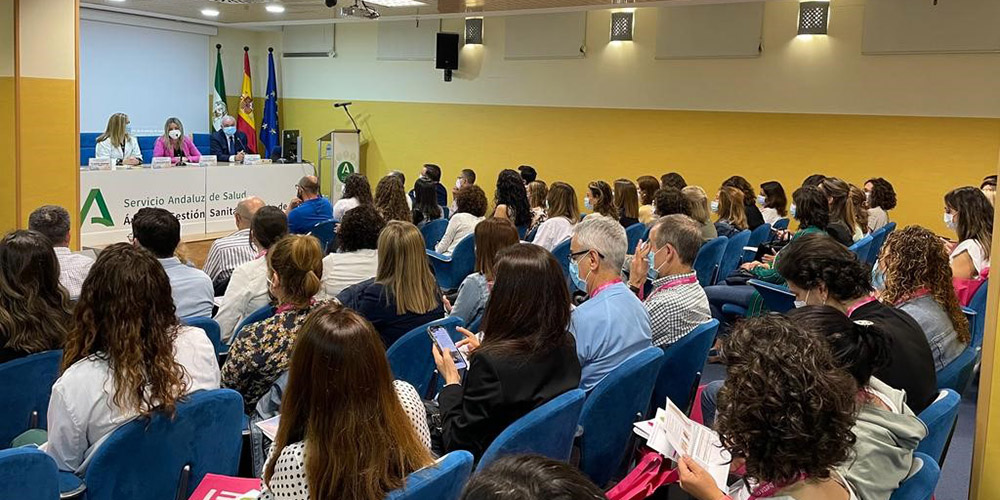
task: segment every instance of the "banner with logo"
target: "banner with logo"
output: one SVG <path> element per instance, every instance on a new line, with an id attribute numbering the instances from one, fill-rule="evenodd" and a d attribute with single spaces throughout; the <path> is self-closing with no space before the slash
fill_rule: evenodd
<path id="1" fill-rule="evenodd" d="M 332 133 L 333 163 L 331 188 L 329 196 L 334 202 L 340 199 L 342 194 L 344 183 L 349 175 L 360 171 L 360 132 L 355 130 L 337 130 Z"/>

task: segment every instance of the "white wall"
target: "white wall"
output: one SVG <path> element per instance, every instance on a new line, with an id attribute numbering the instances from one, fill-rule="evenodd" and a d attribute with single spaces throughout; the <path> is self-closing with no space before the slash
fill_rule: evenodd
<path id="1" fill-rule="evenodd" d="M 267 82 L 268 47 L 274 48 L 279 93 L 283 93 L 281 82 L 281 31 L 256 31 L 228 28 L 219 28 L 217 36 L 210 37 L 208 44 L 209 63 L 208 74 L 210 85 L 214 84 L 217 56 L 216 44 L 222 44 L 223 70 L 227 94 L 231 96 L 240 95 L 243 73 L 243 47 L 250 47 L 251 79 L 254 97 L 263 97 Z M 205 92 L 211 95 L 211 88 L 206 88 Z M 229 112 L 235 113 L 236 109 Z"/>
<path id="2" fill-rule="evenodd" d="M 573 60 L 504 61 L 504 17 L 485 18 L 485 45 L 463 47 L 461 66 L 452 83 L 442 82 L 442 72 L 433 68 L 433 62 L 376 61 L 377 29 L 375 23 L 345 23 L 337 25 L 337 57 L 325 59 L 292 59 L 279 62 L 284 84 L 279 89 L 284 98 L 298 98 L 622 108 L 983 117 L 1000 117 L 1000 54 L 973 54 L 862 56 L 860 51 L 865 0 L 839 0 L 833 1 L 829 36 L 796 37 L 798 6 L 796 1 L 770 1 L 765 4 L 763 55 L 752 59 L 655 60 L 657 9 L 636 9 L 634 42 L 608 43 L 610 10 L 588 12 L 587 57 Z M 445 19 L 443 30 L 462 32 L 462 19 Z"/>

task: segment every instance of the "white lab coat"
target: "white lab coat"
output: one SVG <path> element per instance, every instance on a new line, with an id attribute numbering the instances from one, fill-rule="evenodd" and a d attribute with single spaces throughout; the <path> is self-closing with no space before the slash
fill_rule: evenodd
<path id="1" fill-rule="evenodd" d="M 134 157 L 142 160 L 142 154 L 136 138 L 127 134 L 124 150 L 124 155 L 122 148 L 113 144 L 110 138 L 104 140 L 96 144 L 95 158 L 110 158 L 114 160 L 123 160 L 129 157 Z"/>

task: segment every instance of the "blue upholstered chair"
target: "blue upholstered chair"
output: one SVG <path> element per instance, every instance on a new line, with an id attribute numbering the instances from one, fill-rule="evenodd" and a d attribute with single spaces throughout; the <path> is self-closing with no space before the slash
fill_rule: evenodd
<path id="1" fill-rule="evenodd" d="M 855 254 L 860 262 L 867 264 L 870 262 L 870 258 L 873 242 L 873 237 L 869 234 L 849 247 L 849 250 Z"/>
<path id="2" fill-rule="evenodd" d="M 428 327 L 437 326 L 444 327 L 449 333 L 453 340 L 457 341 L 464 337 L 455 329 L 465 324 L 462 318 L 453 316 L 432 322 L 414 329 L 401 337 L 389 347 L 386 353 L 393 374 L 396 379 L 408 382 L 417 390 L 418 394 L 427 396 L 436 368 L 431 350 L 432 343 L 427 331 Z"/>
<path id="3" fill-rule="evenodd" d="M 970 344 L 963 350 L 961 354 L 937 372 L 937 385 L 938 389 L 951 389 L 962 395 L 969 385 L 979 356 L 979 349 Z"/>
<path id="4" fill-rule="evenodd" d="M 211 152 L 211 134 L 207 133 L 192 133 L 192 141 L 198 150 L 203 155 L 209 155 Z M 225 161 L 226 159 L 220 157 L 219 161 Z"/>
<path id="5" fill-rule="evenodd" d="M 568 238 L 554 247 L 551 252 L 558 261 L 567 280 L 567 284 L 571 284 L 569 276 L 569 271 L 570 249 L 571 239 Z M 571 292 L 572 288 L 570 288 Z"/>
<path id="6" fill-rule="evenodd" d="M 458 500 L 464 487 L 470 476 L 473 464 L 473 455 L 467 451 L 457 450 L 442 457 L 434 464 L 412 473 L 406 478 L 405 486 L 388 494 L 385 500 Z"/>
<path id="7" fill-rule="evenodd" d="M 580 459 L 579 468 L 599 486 L 607 485 L 625 456 L 634 421 L 647 411 L 656 379 L 663 361 L 663 350 L 657 347 L 650 347 L 634 355 L 612 371 L 590 392 L 583 407 L 580 422 L 583 433 L 579 436 Z"/>
<path id="8" fill-rule="evenodd" d="M 873 264 L 877 260 L 886 241 L 890 233 L 896 229 L 896 223 L 890 223 L 876 230 L 871 233 L 873 240 L 870 252 L 869 253 L 869 264 Z"/>
<path id="9" fill-rule="evenodd" d="M 790 311 L 794 308 L 795 295 L 787 287 L 773 284 L 758 280 L 749 280 L 748 282 L 760 295 L 766 307 L 772 312 L 783 313 Z"/>
<path id="10" fill-rule="evenodd" d="M 182 322 L 189 326 L 200 328 L 205 331 L 215 348 L 217 354 L 223 354 L 229 350 L 221 341 L 221 329 L 219 325 L 214 319 L 206 317 L 189 317 L 187 318 L 182 318 Z"/>
<path id="11" fill-rule="evenodd" d="M 928 433 L 918 446 L 916 451 L 926 454 L 939 463 L 943 461 L 949 439 L 956 423 L 961 398 L 958 393 L 950 389 L 942 389 L 937 399 L 917 416 L 928 427 Z"/>
<path id="12" fill-rule="evenodd" d="M 627 254 L 631 255 L 635 253 L 636 247 L 640 239 L 642 238 L 646 231 L 646 225 L 641 223 L 637 223 L 626 228 L 626 234 L 628 247 L 627 248 Z"/>
<path id="13" fill-rule="evenodd" d="M 693 266 L 701 286 L 706 287 L 713 284 L 718 270 L 726 250 L 728 239 L 727 237 L 721 236 L 704 243 L 699 250 Z"/>
<path id="14" fill-rule="evenodd" d="M 526 234 L 527 236 L 529 226 L 525 225 L 523 226 L 518 226 L 516 227 L 518 234 L 519 239 L 523 241 L 526 239 Z"/>
<path id="15" fill-rule="evenodd" d="M 477 318 L 467 325 L 467 329 L 475 333 L 480 332 L 481 324 L 483 320 L 484 314 L 480 314 Z"/>
<path id="16" fill-rule="evenodd" d="M 80 161 L 82 166 L 88 165 L 90 159 L 95 157 L 96 149 L 96 138 L 102 134 L 99 132 L 90 132 L 88 133 L 80 133 Z"/>
<path id="17" fill-rule="evenodd" d="M 537 226 L 534 228 L 523 237 L 522 238 L 523 241 L 528 242 L 533 242 L 538 230 Z"/>
<path id="18" fill-rule="evenodd" d="M 143 159 L 143 163 L 150 163 L 152 159 L 156 139 L 160 136 L 138 136 L 136 137 Z"/>
<path id="19" fill-rule="evenodd" d="M 46 429 L 46 417 L 52 386 L 58 377 L 63 350 L 53 350 L 27 356 L 0 364 L 0 406 L 3 410 L 0 416 L 0 449 L 8 448 L 12 440 L 25 431 L 31 429 Z"/>
<path id="20" fill-rule="evenodd" d="M 918 452 L 914 454 L 914 459 L 916 471 L 903 481 L 901 485 L 891 494 L 889 500 L 931 500 L 940 477 L 940 467 L 934 459 L 922 453 Z"/>
<path id="21" fill-rule="evenodd" d="M 574 438 L 584 403 L 585 393 L 579 389 L 573 389 L 536 408 L 513 423 L 496 438 L 483 454 L 476 469 L 481 470 L 497 459 L 505 455 L 531 453 L 562 461 L 568 461 L 571 455 Z"/>
<path id="22" fill-rule="evenodd" d="M 333 219 L 329 219 L 315 224 L 308 234 L 315 237 L 319 240 L 321 249 L 324 255 L 330 252 L 336 237 L 335 229 L 337 221 Z"/>
<path id="23" fill-rule="evenodd" d="M 971 345 L 977 348 L 981 348 L 983 344 L 985 328 L 986 308 L 989 279 L 985 279 L 969 303 L 968 308 L 976 312 L 975 324 L 970 323 L 972 341 Z"/>
<path id="24" fill-rule="evenodd" d="M 256 310 L 242 320 L 238 325 L 232 338 L 231 342 L 236 338 L 244 327 L 251 324 L 262 321 L 275 315 L 276 309 L 273 305 L 266 305 Z"/>
<path id="25" fill-rule="evenodd" d="M 434 271 L 435 277 L 439 286 L 444 290 L 457 290 L 465 278 L 475 271 L 475 234 L 469 234 L 459 241 L 450 255 L 441 254 L 431 250 L 426 251 Z"/>
<path id="26" fill-rule="evenodd" d="M 233 476 L 237 475 L 242 441 L 243 400 L 239 393 L 228 389 L 219 389 L 191 394 L 178 404 L 174 417 L 155 412 L 150 418 L 138 418 L 117 428 L 93 454 L 84 476 L 86 500 L 106 500 L 130 498 L 188 498 L 207 473 Z"/>
<path id="27" fill-rule="evenodd" d="M 727 277 L 740 265 L 744 251 L 744 247 L 747 247 L 752 234 L 750 230 L 744 230 L 734 235 L 728 239 L 718 271 L 716 272 L 715 283 L 724 282 Z"/>
<path id="28" fill-rule="evenodd" d="M 787 230 L 790 222 L 789 218 L 782 218 L 777 220 L 776 220 L 772 226 L 772 229 L 776 231 L 779 230 Z"/>
<path id="29" fill-rule="evenodd" d="M 56 464 L 46 453 L 34 448 L 14 448 L 0 451 L 0 498 L 15 500 L 57 500 L 60 496 L 58 481 L 58 470 Z"/>
<path id="30" fill-rule="evenodd" d="M 764 243 L 770 241 L 772 226 L 765 223 L 752 230 L 749 238 L 745 246 L 747 248 L 753 248 L 755 249 Z M 742 257 L 742 262 L 748 262 L 753 260 L 756 254 L 756 250 L 744 250 Z M 722 276 L 719 280 L 721 281 L 726 276 Z"/>
<path id="31" fill-rule="evenodd" d="M 446 231 L 449 222 L 447 218 L 434 220 L 429 222 L 420 228 L 421 233 L 425 241 L 425 248 L 428 250 L 434 250 L 438 242 L 440 242 Z"/>
<path id="32" fill-rule="evenodd" d="M 663 407 L 668 398 L 679 408 L 686 411 L 690 406 L 700 380 L 701 371 L 707 361 L 709 352 L 717 334 L 719 325 L 718 320 L 714 319 L 699 326 L 664 350 L 665 354 L 653 392 L 651 410 L 647 415 L 652 414 L 655 408 Z"/>

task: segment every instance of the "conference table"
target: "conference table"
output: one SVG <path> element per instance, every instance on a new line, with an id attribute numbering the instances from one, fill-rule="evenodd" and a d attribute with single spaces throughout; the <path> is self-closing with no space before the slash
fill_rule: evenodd
<path id="1" fill-rule="evenodd" d="M 119 166 L 112 170 L 93 170 L 82 166 L 80 174 L 81 244 L 87 247 L 101 247 L 112 243 L 128 241 L 131 230 L 131 219 L 138 210 L 144 207 L 161 207 L 173 212 L 180 221 L 182 238 L 189 240 L 216 233 L 236 230 L 233 214 L 238 201 L 249 196 L 258 196 L 268 204 L 286 208 L 290 199 L 295 196 L 295 186 L 301 177 L 316 174 L 313 165 L 306 163 L 279 164 L 273 163 L 249 165 L 220 163 L 212 166 L 176 166 L 152 169 L 150 165 L 130 167 Z"/>

